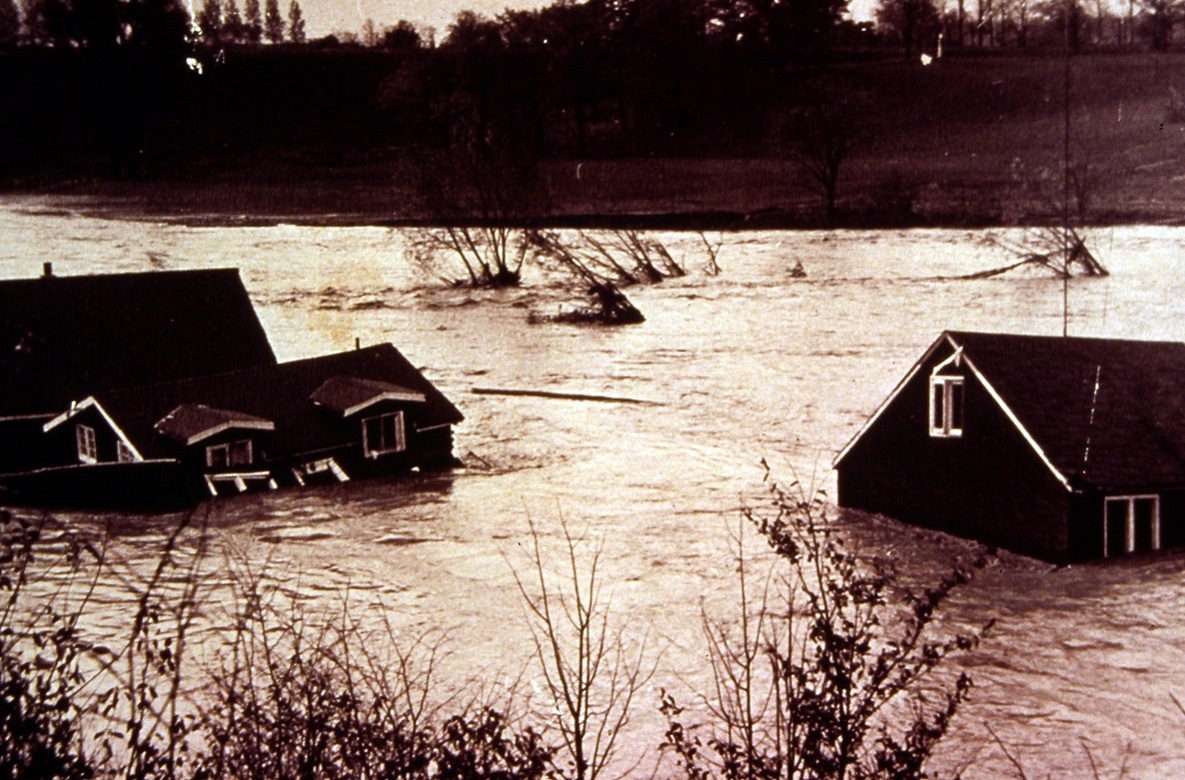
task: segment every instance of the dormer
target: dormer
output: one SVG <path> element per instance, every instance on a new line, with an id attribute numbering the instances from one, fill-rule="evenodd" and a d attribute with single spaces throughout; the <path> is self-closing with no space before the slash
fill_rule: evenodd
<path id="1" fill-rule="evenodd" d="M 205 444 L 204 459 L 205 467 L 214 471 L 233 469 L 254 464 L 257 456 L 256 438 L 259 432 L 272 432 L 276 429 L 273 421 L 236 411 L 214 408 L 199 404 L 182 404 L 155 424 L 154 429 L 160 434 L 187 447 Z"/>

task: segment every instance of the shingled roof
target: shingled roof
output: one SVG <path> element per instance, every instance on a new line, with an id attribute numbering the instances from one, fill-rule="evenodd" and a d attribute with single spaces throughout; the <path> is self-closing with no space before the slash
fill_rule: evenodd
<path id="1" fill-rule="evenodd" d="M 945 339 L 954 349 L 962 348 L 964 358 L 980 374 L 1055 469 L 1069 482 L 1114 488 L 1185 483 L 1185 343 L 1081 338 L 1067 338 L 962 332 L 946 332 L 938 344 Z"/>
<path id="2" fill-rule="evenodd" d="M 236 269 L 220 269 L 83 276 L 43 276 L 39 278 L 0 281 L 0 416 L 55 411 L 77 398 L 105 389 L 155 383 L 276 363 L 276 359 Z"/>
<path id="3" fill-rule="evenodd" d="M 313 402 L 313 395 L 331 379 L 348 377 L 375 383 L 377 387 L 395 387 L 424 406 L 419 421 L 421 427 L 459 423 L 464 418 L 454 405 L 389 343 L 352 351 L 199 378 L 101 393 L 98 401 L 146 457 L 166 457 L 169 451 L 157 425 L 181 406 L 203 404 L 218 410 L 232 410 L 235 416 L 274 423 L 275 451 L 288 454 L 303 453 L 350 443 L 341 436 L 340 418 Z"/>

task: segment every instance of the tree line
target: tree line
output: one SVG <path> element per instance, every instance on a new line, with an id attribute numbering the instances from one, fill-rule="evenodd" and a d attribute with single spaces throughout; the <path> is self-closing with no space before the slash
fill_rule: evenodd
<path id="1" fill-rule="evenodd" d="M 463 10 L 440 35 L 404 20 L 383 29 L 369 20 L 360 32 L 309 38 L 298 0 L 282 11 L 281 0 L 205 0 L 192 17 L 181 0 L 0 0 L 0 178 L 11 181 L 37 175 L 163 176 L 182 170 L 274 158 L 345 160 L 394 154 L 416 161 L 419 179 L 430 179 L 466 160 L 470 176 L 516 181 L 542 158 L 649 156 L 795 156 L 813 134 L 811 159 L 851 151 L 850 140 L 825 129 L 861 113 L 862 97 L 845 66 L 896 58 L 916 64 L 918 55 L 1021 47 L 1170 46 L 1184 0 L 1129 0 L 1123 9 L 1093 0 L 881 0 L 875 25 L 851 20 L 847 0 L 561 0 L 534 10 L 507 10 L 494 18 Z M 837 161 L 810 172 L 833 206 Z M 482 200 L 481 188 L 467 187 L 469 200 Z"/>

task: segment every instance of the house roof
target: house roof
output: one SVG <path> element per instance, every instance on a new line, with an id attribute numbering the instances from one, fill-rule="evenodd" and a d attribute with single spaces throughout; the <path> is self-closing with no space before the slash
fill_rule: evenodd
<path id="1" fill-rule="evenodd" d="M 60 410 L 71 401 L 102 389 L 148 384 L 275 363 L 275 357 L 236 269 L 222 269 L 81 276 L 43 276 L 39 278 L 0 281 L 0 416 Z"/>
<path id="2" fill-rule="evenodd" d="M 395 387 L 422 406 L 416 421 L 421 428 L 458 423 L 464 418 L 454 405 L 389 343 L 354 351 L 180 381 L 99 393 L 99 401 L 146 457 L 168 457 L 169 442 L 157 424 L 180 407 L 198 408 L 200 404 L 236 418 L 273 422 L 275 452 L 283 454 L 307 453 L 351 443 L 343 435 L 339 416 L 314 402 L 313 396 L 333 378 L 351 378 L 383 388 Z M 189 432 L 202 426 L 197 413 L 177 425 L 178 432 Z"/>
<path id="3" fill-rule="evenodd" d="M 987 387 L 1032 446 L 1067 485 L 1089 484 L 1110 489 L 1185 483 L 1185 347 L 1183 343 L 947 331 L 935 342 L 894 395 L 937 348 L 961 349 L 963 360 Z M 836 462 L 856 443 L 854 438 Z"/>
<path id="4" fill-rule="evenodd" d="M 182 404 L 156 423 L 154 427 L 157 432 L 188 445 L 194 444 L 224 431 L 234 429 L 274 431 L 275 425 L 273 421 L 236 411 L 213 408 L 202 404 Z"/>
<path id="5" fill-rule="evenodd" d="M 372 405 L 385 400 L 425 403 L 425 395 L 391 383 L 354 377 L 334 376 L 325 381 L 310 397 L 313 401 L 344 416 L 352 415 Z"/>

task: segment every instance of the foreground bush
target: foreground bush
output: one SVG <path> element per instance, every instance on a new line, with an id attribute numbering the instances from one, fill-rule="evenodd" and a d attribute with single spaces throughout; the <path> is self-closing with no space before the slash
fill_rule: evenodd
<path id="1" fill-rule="evenodd" d="M 847 548 L 819 495 L 811 496 L 794 484 L 789 491 L 770 483 L 771 512 L 746 511 L 737 537 L 740 604 L 730 623 L 703 616 L 715 687 L 701 694 L 707 719 L 694 727 L 684 724 L 685 712 L 671 695 L 664 695 L 663 710 L 669 721 L 666 747 L 676 755 L 680 769 L 689 780 L 840 780 L 844 778 L 898 780 L 926 777 L 925 764 L 970 688 L 971 680 L 961 673 L 946 690 L 932 680 L 928 695 L 921 684 L 953 654 L 974 647 L 989 625 L 971 634 L 934 638 L 934 623 L 944 602 L 986 559 L 956 565 L 936 584 L 919 592 L 906 586 L 888 561 L 865 560 Z M 743 544 L 745 523 L 755 526 L 776 555 L 776 563 L 755 594 Z"/>

